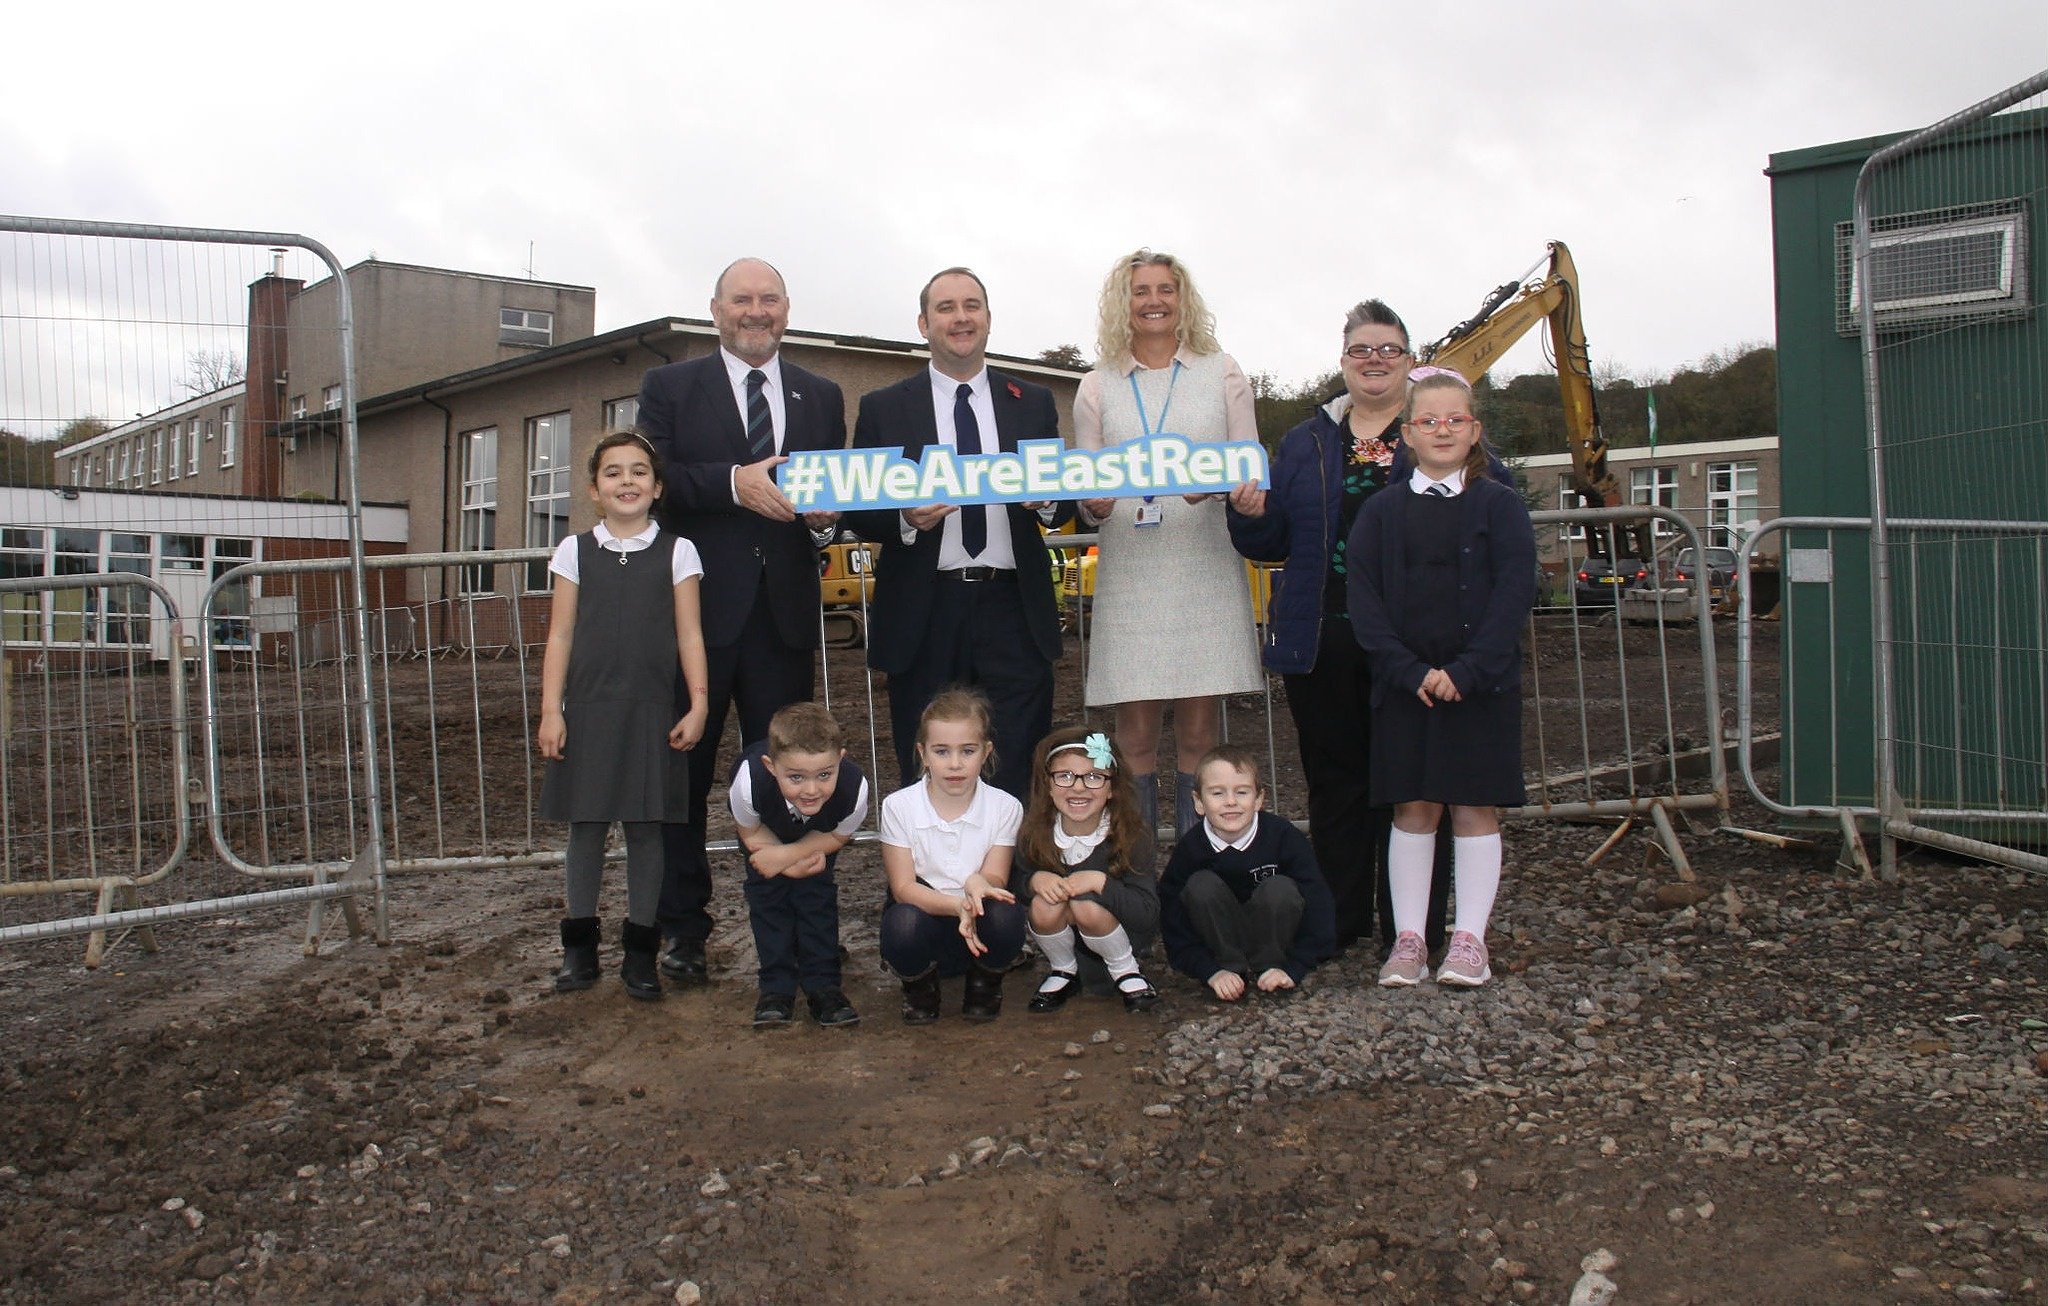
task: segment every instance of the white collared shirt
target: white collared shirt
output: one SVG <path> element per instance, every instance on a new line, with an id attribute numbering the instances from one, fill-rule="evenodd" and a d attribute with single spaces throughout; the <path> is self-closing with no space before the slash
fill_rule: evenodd
<path id="1" fill-rule="evenodd" d="M 953 570 L 974 565 L 1014 570 L 1016 563 L 1005 507 L 998 505 L 964 505 L 942 520 L 938 570 Z M 928 365 L 927 372 L 931 383 L 937 443 L 958 450 L 954 418 L 958 386 L 963 383 Z M 988 369 L 984 368 L 968 384 L 970 388 L 969 405 L 976 418 L 981 452 L 991 453 L 999 450 Z M 962 541 L 962 515 L 975 510 L 987 514 L 987 543 L 979 555 L 969 556 Z M 916 530 L 899 517 L 904 544 L 914 543 Z"/>
<path id="2" fill-rule="evenodd" d="M 968 877 L 980 870 L 990 848 L 998 846 L 1014 847 L 1023 807 L 1013 795 L 980 781 L 966 811 L 952 822 L 940 818 L 931 805 L 928 782 L 921 780 L 884 798 L 879 826 L 882 843 L 909 849 L 915 875 L 938 892 L 959 893 Z"/>
<path id="3" fill-rule="evenodd" d="M 1110 818 L 1106 811 L 1101 815 L 1095 831 L 1072 835 L 1067 833 L 1056 817 L 1053 832 L 1054 843 L 1065 865 L 1071 867 L 1085 861 L 1106 838 L 1110 830 Z"/>
<path id="4" fill-rule="evenodd" d="M 1463 467 L 1456 468 L 1442 478 L 1440 482 L 1429 478 L 1419 466 L 1412 472 L 1409 484 L 1412 492 L 1418 494 L 1426 494 L 1431 492 L 1431 487 L 1441 484 L 1449 490 L 1451 495 L 1455 496 L 1462 493 L 1464 489 L 1465 475 Z"/>
<path id="5" fill-rule="evenodd" d="M 1227 840 L 1204 818 L 1202 823 L 1204 832 L 1214 851 L 1220 852 L 1228 849 L 1245 850 L 1249 848 L 1258 834 L 1259 822 L 1256 814 L 1244 834 L 1235 841 Z"/>
<path id="6" fill-rule="evenodd" d="M 778 352 L 758 369 L 764 374 L 763 393 L 769 407 L 773 452 L 779 454 L 784 450 L 787 426 L 786 406 Z M 746 427 L 748 410 L 747 375 L 755 366 L 728 351 L 721 345 L 719 350 L 740 417 L 743 433 Z M 729 477 L 729 489 L 733 503 L 739 503 L 736 487 L 737 463 Z"/>
<path id="7" fill-rule="evenodd" d="M 762 821 L 752 796 L 752 765 L 741 765 L 729 786 L 728 803 L 736 825 L 744 830 L 761 827 Z M 837 836 L 851 838 L 864 822 L 868 811 L 869 793 L 867 780 L 862 776 L 853 809 L 831 832 Z M 805 819 L 795 806 L 782 799 L 785 808 L 794 818 Z M 782 798 L 778 787 L 776 799 Z"/>
<path id="8" fill-rule="evenodd" d="M 651 522 L 645 530 L 630 537 L 615 537 L 601 520 L 591 531 L 601 549 L 623 555 L 637 552 L 652 546 L 659 529 L 658 525 Z M 675 536 L 675 547 L 671 565 L 672 584 L 679 584 L 690 577 L 703 575 L 700 556 L 693 543 L 685 537 Z M 578 537 L 572 534 L 560 542 L 549 563 L 548 571 L 575 584 L 580 584 Z"/>

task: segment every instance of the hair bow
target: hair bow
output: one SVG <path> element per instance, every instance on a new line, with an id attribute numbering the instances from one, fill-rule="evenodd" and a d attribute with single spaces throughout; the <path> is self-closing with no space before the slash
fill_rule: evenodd
<path id="1" fill-rule="evenodd" d="M 1109 739 L 1102 732 L 1095 732 L 1085 737 L 1082 743 L 1082 747 L 1092 764 L 1099 769 L 1110 770 L 1114 769 L 1114 760 Z"/>

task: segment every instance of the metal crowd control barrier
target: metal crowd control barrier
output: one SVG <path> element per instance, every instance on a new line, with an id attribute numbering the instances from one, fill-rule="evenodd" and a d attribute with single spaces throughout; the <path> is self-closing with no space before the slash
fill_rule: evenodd
<path id="1" fill-rule="evenodd" d="M 341 645 L 339 661 L 306 656 L 317 642 L 290 631 L 257 632 L 250 648 L 202 659 L 199 716 L 204 725 L 206 825 L 214 859 L 237 874 L 261 880 L 310 879 L 305 886 L 151 909 L 147 920 L 166 920 L 292 901 L 319 904 L 365 883 L 369 833 L 355 776 L 373 767 L 381 776 L 382 872 L 400 874 L 554 865 L 562 861 L 559 831 L 536 824 L 538 664 L 531 651 L 545 641 L 545 595 L 500 595 L 473 603 L 426 596 L 425 575 L 480 564 L 526 564 L 550 556 L 545 549 L 371 557 L 364 562 L 381 631 L 408 630 L 411 637 Z M 1673 815 L 1727 808 L 1714 628 L 1703 583 L 1596 607 L 1544 611 L 1532 621 L 1525 693 L 1531 802 L 1508 816 L 1642 821 L 1682 875 L 1690 872 Z M 219 576 L 206 596 L 201 627 L 239 608 L 227 595 L 250 584 L 293 589 L 303 622 L 351 628 L 355 621 L 337 608 L 351 564 L 338 558 L 244 564 Z M 845 720 L 865 714 L 867 754 L 886 791 L 894 759 L 879 756 L 881 710 L 871 673 L 852 689 L 827 656 L 822 669 L 823 699 Z M 1539 529 L 1658 517 L 1696 547 L 1698 531 L 1669 509 L 1536 513 Z M 1270 676 L 1259 699 L 1270 774 L 1294 770 L 1276 765 L 1293 732 L 1274 708 Z M 39 933 L 75 932 L 116 920 L 104 914 Z M 1084 675 L 1089 613 L 1074 612 Z M 1086 550 L 1092 536 L 1055 538 L 1060 551 Z M 1300 816 L 1300 800 L 1276 794 L 1275 808 Z M 1698 672 L 1672 670 L 1682 654 Z M 272 657 L 266 638 L 287 652 Z"/>
<path id="2" fill-rule="evenodd" d="M 312 256 L 331 278 L 335 317 L 331 339 L 339 365 L 334 400 L 341 435 L 340 486 L 347 513 L 347 645 L 368 648 L 356 410 L 355 342 L 350 287 L 344 268 L 323 244 L 304 235 L 0 215 L 0 233 L 14 233 L 36 243 L 21 293 L 45 299 L 21 306 L 20 316 L 41 328 L 63 322 L 69 329 L 19 336 L 26 361 L 18 375 L 33 380 L 29 393 L 58 396 L 50 404 L 71 403 L 75 394 L 97 394 L 120 400 L 140 408 L 162 406 L 161 388 L 86 385 L 110 369 L 94 348 L 113 358 L 154 359 L 140 344 L 143 339 L 180 338 L 202 346 L 215 342 L 205 332 L 249 325 L 214 314 L 219 287 L 196 283 L 190 270 L 203 264 L 190 247 L 252 247 L 272 252 L 278 269 L 292 250 Z M 343 787 L 352 795 L 360 792 L 365 834 L 339 881 L 328 868 L 313 868 L 311 885 L 231 897 L 99 912 L 90 917 L 0 927 L 0 942 L 147 926 L 175 919 L 223 914 L 266 903 L 312 902 L 317 931 L 321 902 L 342 896 L 352 930 L 359 928 L 351 896 L 366 891 L 372 895 L 376 937 L 387 938 L 382 859 L 383 834 L 378 769 L 365 753 L 359 773 L 347 776 Z M 168 431 L 169 464 L 164 463 L 165 431 L 156 433 L 146 481 L 139 452 L 128 481 L 104 480 L 98 484 L 136 491 L 180 478 L 178 428 L 174 422 Z M 68 242 L 131 242 L 145 251 L 132 260 L 118 252 L 72 262 Z M 245 461 L 267 456 L 275 431 L 254 429 L 253 416 L 244 404 L 243 415 L 252 419 L 241 445 Z M 125 534 L 153 531 L 161 524 L 131 508 L 114 523 L 90 523 Z M 367 736 L 371 722 L 366 660 L 357 659 L 359 731 Z M 196 423 L 186 432 L 188 468 L 196 471 L 200 429 Z M 167 248 L 185 251 L 144 268 Z M 234 435 L 223 434 L 220 449 L 234 450 Z M 35 413 L 35 422 L 53 421 L 53 414 Z M 124 573 L 116 583 L 138 583 Z M 81 417 L 76 409 L 55 416 Z M 81 489 L 66 487 L 75 500 Z M 124 456 L 119 470 L 131 470 Z M 186 728 L 181 709 L 178 730 Z"/>
<path id="3" fill-rule="evenodd" d="M 0 581 L 0 613 L 6 614 L 8 650 L 34 649 L 31 702 L 16 703 L 17 678 L 10 671 L 0 689 L 7 699 L 8 728 L 0 752 L 0 899 L 88 892 L 96 895 L 95 917 L 136 905 L 137 890 L 163 881 L 183 861 L 192 835 L 188 792 L 188 721 L 181 641 L 171 641 L 174 663 L 169 675 L 152 675 L 151 630 L 177 631 L 176 607 L 163 585 L 150 577 L 125 572 Z M 146 591 L 152 602 L 142 613 L 111 601 L 110 590 Z M 0 942 L 50 933 L 45 923 L 0 928 Z M 105 929 L 91 929 L 86 961 L 96 967 L 105 951 Z M 49 637 L 67 625 L 78 638 L 58 644 Z M 66 593 L 80 596 L 75 610 L 57 600 Z M 154 952 L 155 939 L 144 925 L 141 941 Z M 31 595 L 33 608 L 5 598 Z"/>
<path id="4" fill-rule="evenodd" d="M 1961 574 L 1964 542 L 2004 541 L 2019 545 L 2016 568 L 2010 550 L 1990 550 L 1991 569 L 1979 579 L 1996 595 L 2007 590 L 2005 570 L 2019 571 L 2019 599 L 2031 599 L 2031 624 L 2024 603 L 1993 607 L 1985 639 L 1966 647 L 1951 611 L 1939 613 L 1941 639 L 1920 638 L 1923 614 L 1914 605 L 1894 606 L 1895 640 L 1906 650 L 1939 646 L 1940 663 L 1929 669 L 1934 682 L 1956 688 L 1989 657 L 1991 715 L 1979 740 L 1956 737 L 1937 768 L 1926 767 L 1931 718 L 1956 716 L 1956 701 L 1927 702 L 1927 676 L 1907 689 L 1893 685 L 1915 766 L 1881 768 L 1857 727 L 1863 720 L 1891 719 L 1872 710 L 1879 680 L 1860 674 L 1869 636 L 1869 591 L 1861 582 L 1874 566 L 1871 517 L 1784 517 L 1764 523 L 1737 548 L 1742 597 L 1737 630 L 1738 757 L 1743 782 L 1755 799 L 1772 812 L 1797 820 L 1833 822 L 1843 834 L 1844 860 L 1869 875 L 1877 874 L 1860 838 L 1864 823 L 1883 835 L 2025 870 L 2048 873 L 2048 855 L 1934 825 L 2031 828 L 2048 841 L 2048 811 L 2043 802 L 2048 725 L 2031 737 L 2005 732 L 2013 702 L 2033 705 L 2020 715 L 2042 724 L 2048 687 L 2048 522 L 1894 518 L 1889 524 L 1890 543 L 1919 571 L 1922 564 L 1949 569 L 1942 590 L 1952 601 L 1972 578 Z M 1788 622 L 1818 604 L 1810 619 L 1829 633 L 1825 666 L 1808 669 L 1795 663 L 1797 645 L 1787 645 L 1781 716 L 1825 740 L 1784 757 L 1780 773 L 1788 787 L 1826 779 L 1814 801 L 1789 802 L 1764 790 L 1754 762 L 1753 678 L 1756 671 L 1749 580 L 1756 549 L 1773 534 L 1785 536 L 1784 603 Z M 1955 797 L 1975 791 L 1998 794 L 2001 805 L 1930 801 L 1933 789 Z M 1880 785 L 1890 783 L 1898 800 L 1888 814 L 1874 801 Z M 1817 685 L 1824 703 L 1810 706 L 1797 696 Z M 1846 551 L 1837 543 L 1845 534 L 1860 538 L 1860 547 Z M 1985 770 L 1997 776 L 1989 786 L 1972 781 Z"/>

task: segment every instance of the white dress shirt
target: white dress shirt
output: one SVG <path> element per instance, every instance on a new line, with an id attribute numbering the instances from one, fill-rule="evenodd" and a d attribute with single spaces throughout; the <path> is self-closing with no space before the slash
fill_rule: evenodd
<path id="1" fill-rule="evenodd" d="M 1418 494 L 1429 494 L 1434 486 L 1440 484 L 1448 490 L 1451 496 L 1462 494 L 1465 477 L 1463 466 L 1453 470 L 1439 481 L 1432 480 L 1418 467 L 1412 472 L 1409 485 L 1412 492 Z"/>
<path id="2" fill-rule="evenodd" d="M 964 505 L 942 520 L 938 570 L 951 570 L 978 565 L 1014 571 L 1016 564 L 1005 505 Z M 928 365 L 938 443 L 958 451 L 954 417 L 959 382 Z M 969 405 L 976 419 L 982 454 L 1000 451 L 988 371 L 984 367 L 968 384 L 971 389 Z M 962 515 L 969 512 L 986 512 L 988 527 L 986 545 L 978 556 L 969 556 L 962 541 Z M 913 543 L 916 533 L 907 522 L 903 522 L 904 543 Z"/>
<path id="3" fill-rule="evenodd" d="M 1022 815 L 1021 803 L 1006 792 L 980 781 L 965 813 L 950 822 L 939 816 L 930 802 L 928 783 L 921 780 L 883 799 L 879 838 L 885 844 L 909 849 L 915 875 L 938 892 L 960 894 L 967 878 L 979 871 L 991 847 L 1014 846 Z"/>

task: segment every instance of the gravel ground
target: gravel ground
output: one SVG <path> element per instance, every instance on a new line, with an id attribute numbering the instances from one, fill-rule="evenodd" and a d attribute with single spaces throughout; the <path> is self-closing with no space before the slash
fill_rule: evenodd
<path id="1" fill-rule="evenodd" d="M 1678 885 L 1635 835 L 1589 870 L 1600 826 L 1522 823 L 1509 829 L 1510 876 L 1492 936 L 1497 981 L 1479 992 L 1372 987 L 1368 956 L 1340 958 L 1292 996 L 1224 1008 L 1177 978 L 1151 1018 L 1090 998 L 1034 1018 L 1015 975 L 1001 1021 L 906 1030 L 872 951 L 879 868 L 861 851 L 842 870 L 858 1030 L 753 1032 L 745 925 L 724 887 L 712 988 L 631 1004 L 612 982 L 567 998 L 550 992 L 556 885 L 547 871 L 400 882 L 391 947 L 335 944 L 305 960 L 289 913 L 166 928 L 155 956 L 125 945 L 95 974 L 78 967 L 75 942 L 1 955 L 0 1297 L 26 1302 L 183 1301 L 1217 1301 L 1856 1302 L 2038 1299 L 2048 1266 L 2048 885 L 2004 872 L 1912 856 L 1898 884 L 1860 882 L 1821 852 L 1780 852 L 1702 830 L 1687 841 L 1701 881 Z"/>

